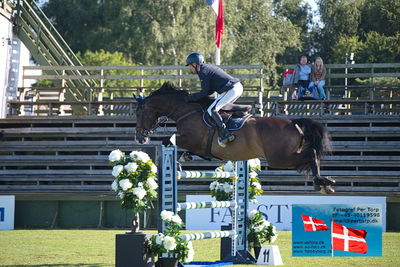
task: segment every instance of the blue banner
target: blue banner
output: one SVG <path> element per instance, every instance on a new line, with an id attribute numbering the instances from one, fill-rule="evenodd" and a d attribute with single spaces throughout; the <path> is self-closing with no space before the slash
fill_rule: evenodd
<path id="1" fill-rule="evenodd" d="M 294 204 L 292 208 L 292 256 L 382 256 L 382 216 L 383 214 L 382 205 L 376 204 L 364 204 L 350 205 L 342 204 L 300 205 Z"/>

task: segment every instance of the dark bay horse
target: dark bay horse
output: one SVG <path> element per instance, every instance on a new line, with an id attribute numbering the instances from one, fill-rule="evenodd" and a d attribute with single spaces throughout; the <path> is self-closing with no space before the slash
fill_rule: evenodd
<path id="1" fill-rule="evenodd" d="M 320 160 L 323 154 L 330 150 L 330 139 L 327 131 L 322 124 L 310 119 L 297 119 L 291 120 L 283 118 L 267 117 L 250 117 L 240 130 L 234 131 L 236 138 L 224 148 L 220 147 L 217 143 L 217 134 L 214 135 L 210 151 L 213 156 L 220 159 L 236 161 L 262 157 L 267 160 L 269 167 L 281 169 L 296 169 L 300 172 L 312 173 L 315 190 L 319 190 L 323 193 L 334 193 L 332 186 L 336 182 L 328 177 L 320 177 Z M 147 98 L 135 97 L 138 102 L 136 113 L 137 118 L 136 133 L 136 140 L 140 143 L 147 143 L 151 132 L 156 126 L 159 117 L 166 116 L 175 122 L 178 134 L 176 141 L 178 146 L 200 156 L 207 157 L 207 146 L 210 128 L 202 121 L 203 111 L 211 100 L 207 99 L 201 100 L 197 103 L 186 103 L 183 98 L 189 94 L 184 90 L 177 90 L 171 83 L 164 83 L 161 88 L 153 92 Z"/>

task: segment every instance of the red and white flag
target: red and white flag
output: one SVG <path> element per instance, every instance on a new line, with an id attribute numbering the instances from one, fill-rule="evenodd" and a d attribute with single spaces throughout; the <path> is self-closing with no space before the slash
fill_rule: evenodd
<path id="1" fill-rule="evenodd" d="M 301 215 L 303 222 L 305 231 L 327 231 L 328 229 L 328 227 L 323 220 L 318 219 L 302 214 Z"/>
<path id="2" fill-rule="evenodd" d="M 216 15 L 216 29 L 215 34 L 216 44 L 217 48 L 220 48 L 224 29 L 224 9 L 223 0 L 206 0 L 207 4 L 212 7 Z"/>
<path id="3" fill-rule="evenodd" d="M 335 250 L 347 251 L 352 252 L 361 253 L 365 254 L 368 250 L 368 246 L 366 240 L 365 240 L 367 233 L 365 230 L 356 229 L 347 227 L 343 225 L 332 222 L 332 248 Z"/>

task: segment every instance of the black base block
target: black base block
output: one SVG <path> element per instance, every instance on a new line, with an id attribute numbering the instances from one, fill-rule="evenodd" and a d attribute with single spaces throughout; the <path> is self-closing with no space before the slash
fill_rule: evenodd
<path id="1" fill-rule="evenodd" d="M 144 245 L 146 240 L 151 236 L 143 233 L 135 233 L 133 234 L 129 233 L 124 234 L 116 234 L 116 248 L 115 267 L 155 267 L 154 259 L 149 255 L 145 253 Z"/>

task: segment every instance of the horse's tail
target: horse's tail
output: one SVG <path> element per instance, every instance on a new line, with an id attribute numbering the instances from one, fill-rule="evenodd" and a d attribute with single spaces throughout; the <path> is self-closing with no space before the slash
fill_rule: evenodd
<path id="1" fill-rule="evenodd" d="M 302 118 L 300 119 L 296 119 L 292 120 L 293 124 L 297 124 L 302 130 L 304 134 L 304 149 L 315 149 L 318 159 L 321 159 L 323 155 L 329 154 L 332 150 L 331 139 L 329 133 L 325 127 L 320 123 L 316 121 L 306 118 Z"/>

